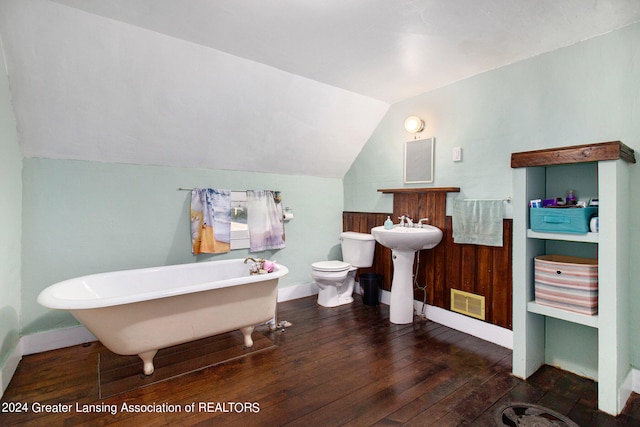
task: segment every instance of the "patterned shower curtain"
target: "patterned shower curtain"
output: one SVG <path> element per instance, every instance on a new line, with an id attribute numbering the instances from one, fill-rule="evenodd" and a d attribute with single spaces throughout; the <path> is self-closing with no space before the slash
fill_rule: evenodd
<path id="1" fill-rule="evenodd" d="M 229 190 L 222 190 L 194 188 L 191 193 L 191 224 L 192 250 L 193 254 L 208 253 L 221 253 L 230 251 L 231 199 Z"/>
<path id="2" fill-rule="evenodd" d="M 285 247 L 285 242 L 283 212 L 282 205 L 279 192 L 264 190 L 248 190 L 247 195 L 248 217 L 248 224 L 250 240 L 250 251 L 254 252 L 272 249 L 280 249 Z"/>

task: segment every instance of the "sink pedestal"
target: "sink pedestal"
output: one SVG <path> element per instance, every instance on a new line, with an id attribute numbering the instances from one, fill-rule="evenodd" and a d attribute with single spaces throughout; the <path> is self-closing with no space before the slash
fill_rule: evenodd
<path id="1" fill-rule="evenodd" d="M 392 283 L 390 301 L 390 321 L 395 324 L 407 324 L 412 323 L 414 318 L 413 267 L 415 255 L 415 250 L 392 249 L 392 257 L 394 268 L 394 273 Z"/>
<path id="2" fill-rule="evenodd" d="M 377 242 L 386 247 L 391 249 L 394 268 L 391 291 L 390 304 L 390 321 L 395 324 L 408 324 L 413 322 L 413 268 L 415 253 L 422 249 L 430 249 L 436 246 L 442 239 L 443 234 L 441 230 L 431 225 L 424 225 L 416 228 L 395 226 L 391 229 L 386 229 L 382 226 L 372 228 L 371 232 Z"/>

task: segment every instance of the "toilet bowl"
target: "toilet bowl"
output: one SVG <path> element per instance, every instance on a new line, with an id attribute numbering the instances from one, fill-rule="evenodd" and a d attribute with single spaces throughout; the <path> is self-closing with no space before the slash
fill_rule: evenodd
<path id="1" fill-rule="evenodd" d="M 318 304 L 326 307 L 333 307 L 353 302 L 352 294 L 355 284 L 355 275 L 357 268 L 351 266 L 350 264 L 339 261 L 325 261 L 312 263 L 312 271 L 311 275 L 319 289 L 318 298 Z"/>
<path id="2" fill-rule="evenodd" d="M 312 263 L 311 275 L 319 289 L 317 304 L 326 307 L 335 307 L 353 302 L 353 291 L 356 283 L 355 279 L 358 268 L 370 267 L 373 263 L 373 258 L 375 247 L 375 241 L 372 235 L 364 233 L 350 232 L 342 232 L 340 237 L 344 261 L 332 260 Z"/>

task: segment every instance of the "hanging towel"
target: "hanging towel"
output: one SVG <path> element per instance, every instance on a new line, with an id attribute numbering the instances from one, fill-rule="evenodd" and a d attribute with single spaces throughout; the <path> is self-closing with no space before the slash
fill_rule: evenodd
<path id="1" fill-rule="evenodd" d="M 280 249 L 285 247 L 285 242 L 283 212 L 279 192 L 260 190 L 247 190 L 247 205 L 248 215 L 247 222 L 249 231 L 250 243 L 250 252 L 254 252 L 272 249 Z"/>
<path id="2" fill-rule="evenodd" d="M 208 253 L 222 253 L 230 251 L 230 228 L 231 222 L 230 218 L 231 206 L 231 202 L 230 191 L 226 190 L 204 189 L 194 188 L 191 193 L 191 204 L 190 208 L 191 226 L 192 250 L 193 254 Z"/>
<path id="3" fill-rule="evenodd" d="M 454 243 L 469 244 L 503 247 L 503 200 L 473 200 L 453 199 L 453 206 L 452 224 L 453 232 Z"/>

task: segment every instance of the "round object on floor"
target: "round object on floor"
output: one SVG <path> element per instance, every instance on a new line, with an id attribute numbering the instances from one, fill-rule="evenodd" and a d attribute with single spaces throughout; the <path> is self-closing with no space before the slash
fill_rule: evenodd
<path id="1" fill-rule="evenodd" d="M 497 426 L 522 427 L 561 427 L 565 426 L 570 427 L 579 427 L 577 424 L 565 416 L 542 406 L 524 403 L 512 403 L 501 406 L 495 413 L 494 419 Z"/>

